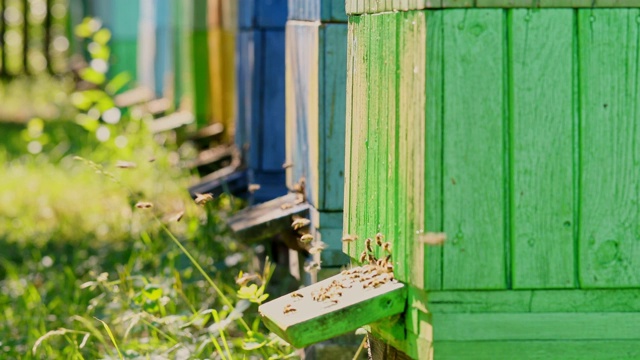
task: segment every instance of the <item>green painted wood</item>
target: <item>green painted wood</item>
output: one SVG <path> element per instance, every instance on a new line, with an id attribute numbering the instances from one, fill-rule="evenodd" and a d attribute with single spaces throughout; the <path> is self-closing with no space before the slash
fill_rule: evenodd
<path id="1" fill-rule="evenodd" d="M 208 10 L 207 9 L 208 1 L 193 1 L 191 14 L 193 27 L 189 30 L 192 44 L 190 58 L 192 62 L 192 69 L 197 76 L 193 76 L 193 90 L 194 100 L 193 108 L 198 128 L 203 128 L 211 122 L 212 116 L 210 85 L 209 52 L 207 21 Z"/>
<path id="2" fill-rule="evenodd" d="M 192 27 L 190 14 L 192 14 L 192 3 L 188 1 L 172 0 L 173 17 L 174 37 L 173 41 L 174 47 L 174 61 L 175 71 L 174 75 L 173 96 L 175 108 L 190 111 L 192 110 L 193 82 L 192 62 L 190 60 L 191 49 L 192 43 L 189 37 L 189 29 Z"/>
<path id="3" fill-rule="evenodd" d="M 502 136 L 504 129 L 504 113 L 503 56 L 504 13 L 499 10 L 450 10 L 444 13 L 444 124 L 443 152 L 444 230 L 449 236 L 444 246 L 444 266 L 443 289 L 501 289 L 506 287 L 505 206 L 505 146 Z"/>
<path id="4" fill-rule="evenodd" d="M 635 359 L 640 357 L 640 341 L 610 340 L 606 341 L 472 341 L 468 342 L 450 341 L 443 341 L 434 343 L 434 351 L 435 359 L 442 360 L 484 360 L 507 359 L 536 360 L 581 360 L 585 359 L 602 360 Z"/>
<path id="5" fill-rule="evenodd" d="M 426 152 L 424 156 L 425 162 L 425 225 L 424 232 L 443 232 L 442 183 L 443 160 L 442 153 L 442 132 L 443 80 L 444 55 L 443 50 L 443 12 L 426 12 L 427 26 L 426 44 L 427 48 L 426 71 Z M 442 289 L 442 246 L 424 246 L 424 289 L 437 290 Z"/>
<path id="6" fill-rule="evenodd" d="M 347 22 L 347 16 L 345 10 L 345 0 L 288 0 L 288 20 L 295 20 L 316 21 L 329 22 Z"/>
<path id="7" fill-rule="evenodd" d="M 514 313 L 589 312 L 640 312 L 640 289 L 613 289 L 611 290 L 528 290 L 506 291 L 436 291 L 427 293 L 411 292 L 409 298 L 414 299 L 422 295 L 423 311 L 427 309 L 433 313 Z"/>
<path id="8" fill-rule="evenodd" d="M 351 90 L 347 97 L 347 127 L 345 165 L 349 170 L 345 175 L 345 197 L 348 193 L 348 198 L 345 198 L 345 204 L 349 210 L 345 215 L 345 228 L 347 233 L 359 236 L 359 241 L 345 244 L 346 249 L 351 257 L 357 259 L 364 247 L 363 241 L 366 236 L 364 223 L 361 218 L 366 212 L 364 205 L 363 197 L 360 193 L 366 188 L 366 173 L 360 173 L 366 168 L 364 149 L 365 149 L 366 127 L 368 116 L 367 96 L 368 82 L 367 62 L 368 58 L 368 27 L 369 17 L 365 16 L 350 19 L 350 29 L 348 35 L 348 46 L 349 50 L 347 68 L 350 80 Z"/>
<path id="9" fill-rule="evenodd" d="M 346 0 L 345 4 L 346 14 L 351 15 L 379 13 L 391 11 L 403 11 L 427 9 L 454 8 L 635 8 L 640 6 L 639 0 L 385 0 Z"/>
<path id="10" fill-rule="evenodd" d="M 580 199 L 579 248 L 580 283 L 583 288 L 602 287 L 637 287 L 640 283 L 640 235 L 638 179 L 640 175 L 638 161 L 640 128 L 637 124 L 640 95 L 637 90 L 640 77 L 638 65 L 639 37 L 637 20 L 640 15 L 640 9 L 618 10 L 601 9 L 597 10 L 580 10 L 578 14 L 580 107 Z"/>
<path id="11" fill-rule="evenodd" d="M 440 314 L 434 313 L 432 316 L 434 332 L 434 341 L 480 341 L 503 340 L 603 340 L 640 340 L 640 313 L 487 313 L 465 314 Z"/>
<path id="12" fill-rule="evenodd" d="M 573 174 L 572 170 L 573 150 L 573 68 L 574 12 L 570 9 L 545 9 L 537 11 L 518 9 L 510 11 L 509 48 L 508 61 L 510 65 L 510 124 L 511 214 L 512 270 L 513 288 L 569 288 L 574 286 L 574 241 Z"/>
<path id="13" fill-rule="evenodd" d="M 358 73 L 353 71 L 358 69 L 355 64 L 357 57 L 357 52 L 356 31 L 357 25 L 353 25 L 358 18 L 353 18 L 354 21 L 349 23 L 347 34 L 347 58 L 346 65 L 347 75 L 346 79 L 345 126 L 345 162 L 344 177 L 345 179 L 343 209 L 346 209 L 343 214 L 343 225 L 344 223 L 343 235 L 354 234 L 355 227 L 353 223 L 355 214 L 350 210 L 354 194 L 351 183 L 354 174 L 353 169 L 352 158 L 354 154 L 353 149 L 354 140 L 352 139 L 353 131 L 353 114 L 354 108 L 357 108 L 357 103 L 354 104 L 353 100 L 356 94 L 354 86 L 355 82 L 355 78 Z M 355 257 L 355 245 L 344 242 L 342 248 L 344 252 L 352 257 Z"/>
<path id="14" fill-rule="evenodd" d="M 381 146 L 383 142 L 381 138 L 383 122 L 387 122 L 384 114 L 385 106 L 381 101 L 383 74 L 381 67 L 384 63 L 382 52 L 387 38 L 383 23 L 385 16 L 370 16 L 369 21 L 369 37 L 367 41 L 370 45 L 368 59 L 368 116 L 364 141 L 365 169 L 361 174 L 365 181 L 365 193 L 359 188 L 360 198 L 364 200 L 361 212 L 362 218 L 365 225 L 362 235 L 362 239 L 374 237 L 377 233 L 382 231 L 380 215 L 383 209 L 379 206 L 383 203 L 381 188 L 384 184 L 384 174 L 380 171 L 383 167 Z M 373 247 L 377 257 L 379 257 L 379 248 Z"/>
<path id="15" fill-rule="evenodd" d="M 272 331 L 296 347 L 302 347 L 315 343 L 349 332 L 354 331 L 359 327 L 400 313 L 404 310 L 406 299 L 406 287 L 400 282 L 389 282 L 376 288 L 370 287 L 364 290 L 358 282 L 350 288 L 343 288 L 336 304 L 325 302 L 319 303 L 312 300 L 312 294 L 329 285 L 334 281 L 349 281 L 345 275 L 340 274 L 301 289 L 297 292 L 303 296 L 296 300 L 288 294 L 264 304 L 259 307 L 259 311 L 266 326 Z M 288 305 L 296 310 L 284 314 L 284 308 Z"/>

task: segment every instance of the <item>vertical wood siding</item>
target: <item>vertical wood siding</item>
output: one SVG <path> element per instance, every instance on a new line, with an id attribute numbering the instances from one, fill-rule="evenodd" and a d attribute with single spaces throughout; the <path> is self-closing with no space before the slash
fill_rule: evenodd
<path id="1" fill-rule="evenodd" d="M 639 9 L 456 9 L 352 16 L 348 31 L 345 208 L 345 231 L 362 239 L 343 248 L 355 260 L 363 249 L 363 239 L 381 232 L 393 242 L 397 278 L 428 290 L 549 289 L 632 287 L 640 286 L 640 243 L 638 141 L 637 111 L 639 103 Z M 428 231 L 445 231 L 449 238 L 443 247 L 424 247 L 415 236 Z"/>

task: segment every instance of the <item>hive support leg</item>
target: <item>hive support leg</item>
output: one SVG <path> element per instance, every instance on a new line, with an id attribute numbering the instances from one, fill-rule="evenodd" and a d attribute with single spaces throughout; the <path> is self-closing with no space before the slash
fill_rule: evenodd
<path id="1" fill-rule="evenodd" d="M 368 356 L 369 360 L 411 360 L 411 358 L 402 352 L 381 340 L 369 333 L 367 337 L 368 349 Z"/>

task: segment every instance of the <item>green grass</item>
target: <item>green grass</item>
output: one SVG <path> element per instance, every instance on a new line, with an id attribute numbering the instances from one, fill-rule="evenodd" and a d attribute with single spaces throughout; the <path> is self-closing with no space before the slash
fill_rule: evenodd
<path id="1" fill-rule="evenodd" d="M 112 133 L 129 138 L 124 148 L 97 141 L 94 134 L 71 122 L 45 122 L 42 131 L 29 134 L 29 126 L 0 124 L 0 205 L 0 328 L 0 352 L 3 358 L 33 359 L 171 358 L 285 358 L 293 349 L 261 328 L 256 303 L 239 297 L 234 278 L 240 271 L 256 271 L 254 250 L 235 242 L 224 225 L 226 218 L 238 208 L 238 201 L 228 196 L 221 197 L 203 207 L 196 206 L 186 191 L 191 176 L 174 165 L 178 152 L 158 146 L 139 121 L 122 118 L 123 122 L 112 128 Z M 27 151 L 27 143 L 34 140 L 43 142 L 43 150 L 35 155 Z M 118 160 L 135 162 L 138 166 L 129 170 L 115 167 Z M 154 203 L 152 209 L 139 209 L 134 206 L 139 200 Z M 179 223 L 169 219 L 178 211 L 186 212 Z M 266 283 L 270 274 L 262 274 Z"/>

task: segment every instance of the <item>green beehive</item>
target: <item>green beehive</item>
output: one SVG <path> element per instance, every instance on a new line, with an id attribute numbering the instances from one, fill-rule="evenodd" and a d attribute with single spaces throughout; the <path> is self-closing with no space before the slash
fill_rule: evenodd
<path id="1" fill-rule="evenodd" d="M 640 16 L 639 1 L 486 0 L 470 1 L 345 1 L 349 13 L 344 230 L 363 239 L 380 232 L 392 243 L 396 277 L 408 287 L 407 306 L 394 326 L 372 326 L 373 334 L 415 359 L 640 359 L 640 117 Z M 355 260 L 364 249 L 362 240 L 343 248 Z M 430 245 L 429 232 L 444 232 L 447 238 L 443 245 Z"/>

